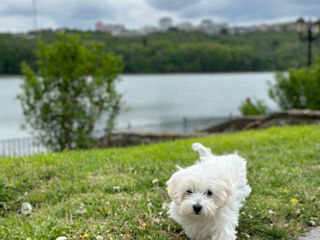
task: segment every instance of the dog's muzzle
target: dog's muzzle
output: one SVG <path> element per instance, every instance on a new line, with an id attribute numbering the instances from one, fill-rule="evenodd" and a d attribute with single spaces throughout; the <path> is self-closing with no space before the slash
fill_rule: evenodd
<path id="1" fill-rule="evenodd" d="M 197 213 L 197 215 L 201 212 L 202 206 L 200 204 L 194 204 L 193 207 L 193 209 L 196 215 Z"/>

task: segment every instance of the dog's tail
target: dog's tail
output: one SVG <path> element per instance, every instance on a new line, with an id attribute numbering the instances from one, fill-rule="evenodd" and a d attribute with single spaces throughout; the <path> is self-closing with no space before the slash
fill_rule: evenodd
<path id="1" fill-rule="evenodd" d="M 202 144 L 198 143 L 193 143 L 192 145 L 192 149 L 197 152 L 199 153 L 200 159 L 200 160 L 204 161 L 202 160 L 207 160 L 211 158 L 212 158 L 212 154 L 210 149 L 203 146 Z"/>

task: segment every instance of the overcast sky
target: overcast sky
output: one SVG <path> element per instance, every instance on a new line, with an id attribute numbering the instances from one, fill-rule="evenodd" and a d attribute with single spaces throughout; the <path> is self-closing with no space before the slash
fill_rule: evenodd
<path id="1" fill-rule="evenodd" d="M 185 21 L 189 21 L 195 24 L 199 23 L 203 18 L 209 18 L 216 22 L 223 22 L 232 25 L 246 25 L 265 22 L 267 23 L 293 20 L 300 16 L 317 18 L 320 14 L 320 0 L 36 0 L 37 6 L 37 22 L 39 28 L 55 28 L 64 27 L 86 29 L 94 29 L 95 22 L 100 21 L 107 23 L 120 23 L 125 25 L 129 28 L 138 28 L 147 25 L 157 25 L 160 17 L 168 16 L 173 18 L 174 23 Z M 33 29 L 33 21 L 32 0 L 1 0 L 0 9 L 0 31 L 10 31 L 14 32 L 23 31 L 27 31 Z"/>

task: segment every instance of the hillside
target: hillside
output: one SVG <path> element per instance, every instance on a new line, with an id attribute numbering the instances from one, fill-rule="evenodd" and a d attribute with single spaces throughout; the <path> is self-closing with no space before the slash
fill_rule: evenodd
<path id="1" fill-rule="evenodd" d="M 199 32 L 184 32 L 172 31 L 144 36 L 126 37 L 112 36 L 106 33 L 96 32 L 82 32 L 69 30 L 69 32 L 77 34 L 82 38 L 84 43 L 98 42 L 106 44 L 106 51 L 110 51 L 122 56 L 125 64 L 124 72 L 129 73 L 152 73 L 175 72 L 218 72 L 251 71 L 263 71 L 284 70 L 290 67 L 299 67 L 306 66 L 307 60 L 307 49 L 306 42 L 301 42 L 297 33 L 293 31 L 287 31 L 279 32 L 275 31 L 261 32 L 255 32 L 242 35 L 209 35 Z M 23 34 L 0 34 L 0 74 L 20 74 L 20 62 L 25 61 L 34 66 L 35 58 L 35 51 L 39 37 L 46 43 L 54 41 L 56 34 L 50 31 L 42 31 L 42 32 Z M 313 51 L 314 55 L 319 54 L 320 48 L 320 41 L 313 42 Z"/>
<path id="2" fill-rule="evenodd" d="M 188 166 L 197 159 L 197 154 L 191 150 L 191 143 L 198 141 L 211 148 L 216 155 L 236 151 L 248 160 L 248 179 L 253 191 L 241 212 L 240 223 L 238 230 L 238 239 L 276 239 L 291 239 L 314 225 L 319 225 L 320 215 L 319 207 L 320 203 L 320 150 L 320 125 L 274 128 L 266 130 L 259 130 L 194 139 L 182 140 L 146 146 L 103 150 L 75 151 L 21 158 L 0 158 L 0 239 L 55 239 L 59 236 L 66 236 L 70 239 L 187 239 L 178 225 L 168 218 L 163 203 L 169 201 L 166 191 L 165 182 L 175 170 L 175 165 Z M 29 202 L 33 207 L 31 216 L 24 216 L 17 212 L 23 202 Z"/>

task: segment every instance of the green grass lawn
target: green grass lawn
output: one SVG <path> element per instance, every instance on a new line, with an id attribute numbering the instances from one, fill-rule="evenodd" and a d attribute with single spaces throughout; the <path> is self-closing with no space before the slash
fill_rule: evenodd
<path id="1" fill-rule="evenodd" d="M 165 182 L 175 170 L 175 165 L 186 166 L 192 164 L 199 157 L 191 149 L 191 143 L 200 142 L 209 147 L 217 154 L 237 152 L 248 160 L 248 179 L 253 191 L 242 210 L 238 230 L 238 239 L 292 239 L 314 225 L 319 225 L 320 215 L 320 125 L 316 126 L 286 127 L 184 140 L 151 145 L 117 149 L 81 151 L 75 151 L 22 158 L 0 158 L 0 239 L 55 239 L 60 236 L 66 236 L 70 239 L 187 239 L 180 227 L 168 218 L 163 202 L 169 202 Z M 19 208 L 23 202 L 31 202 L 33 209 L 30 216 L 25 216 L 18 213 Z M 298 199 L 297 203 L 290 202 L 291 199 Z M 158 182 L 152 183 L 155 178 Z"/>

